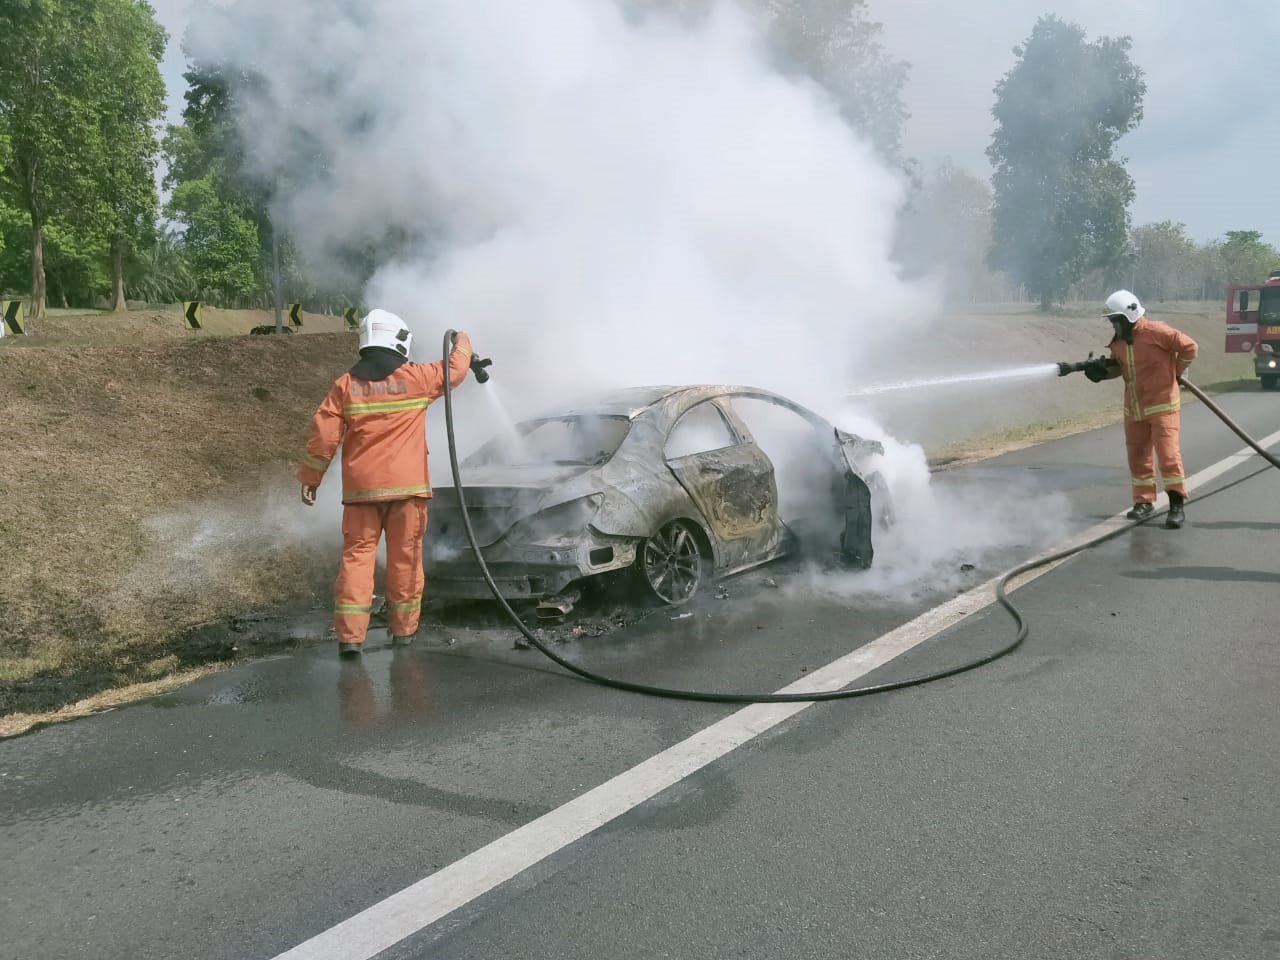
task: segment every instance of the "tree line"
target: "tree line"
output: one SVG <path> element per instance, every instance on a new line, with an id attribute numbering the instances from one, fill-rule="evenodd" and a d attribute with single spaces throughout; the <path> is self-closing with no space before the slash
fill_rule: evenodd
<path id="1" fill-rule="evenodd" d="M 197 298 L 230 306 L 266 306 L 272 299 L 273 262 L 279 262 L 285 297 L 320 308 L 352 305 L 373 269 L 413 243 L 416 225 L 388 223 L 385 236 L 337 249 L 324 271 L 309 271 L 286 235 L 275 236 L 271 212 L 274 186 L 252 175 L 238 121 L 241 106 L 260 79 L 218 61 L 191 63 L 180 123 L 164 126 L 166 92 L 159 67 L 168 39 L 146 0 L 7 0 L 0 9 L 0 33 L 12 54 L 0 59 L 0 294 L 30 296 L 33 317 L 53 305 L 126 309 L 128 300 L 161 303 Z M 912 187 L 900 215 L 896 257 L 908 275 L 934 278 L 952 302 L 1035 300 L 1045 309 L 1064 299 L 1098 298 L 1117 286 L 1128 286 L 1149 299 L 1219 299 L 1232 282 L 1259 282 L 1280 265 L 1280 255 L 1256 230 L 1240 229 L 1208 242 L 1194 241 L 1178 221 L 1132 225 L 1133 182 L 1114 148 L 1141 121 L 1145 83 L 1125 37 L 1089 40 L 1081 28 L 1051 15 L 1040 18 L 1015 53 L 1015 65 L 995 84 L 989 181 L 948 163 L 925 173 L 901 151 L 902 128 L 909 115 L 902 94 L 910 65 L 887 50 L 864 0 L 744 0 L 766 21 L 769 49 L 779 69 L 816 81 L 885 162 L 901 169 Z M 692 18 L 706 15 L 711 0 L 619 0 L 631 16 L 658 10 Z M 321 147 L 297 144 L 299 164 L 324 164 Z M 155 179 L 163 161 L 163 200 Z"/>

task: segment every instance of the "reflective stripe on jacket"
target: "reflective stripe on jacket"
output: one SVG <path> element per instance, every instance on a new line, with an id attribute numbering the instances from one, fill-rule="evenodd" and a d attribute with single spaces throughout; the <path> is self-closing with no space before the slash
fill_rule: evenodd
<path id="1" fill-rule="evenodd" d="M 444 393 L 444 369 L 441 363 L 421 364 L 404 363 L 382 381 L 361 380 L 348 373 L 337 379 L 314 415 L 306 450 L 296 474 L 302 484 L 318 486 L 338 448 L 342 447 L 343 503 L 363 503 L 431 496 L 425 428 L 426 411 L 430 403 Z M 459 386 L 467 375 L 473 350 L 466 334 L 459 332 L 449 365 L 450 385 Z"/>
<path id="2" fill-rule="evenodd" d="M 1180 407 L 1180 392 L 1177 380 L 1186 370 L 1197 355 L 1198 345 L 1189 336 L 1164 323 L 1143 317 L 1134 325 L 1132 345 L 1118 338 L 1110 343 L 1111 356 L 1120 366 L 1125 386 L 1125 417 L 1130 420 L 1144 420 L 1156 414 L 1177 411 Z"/>

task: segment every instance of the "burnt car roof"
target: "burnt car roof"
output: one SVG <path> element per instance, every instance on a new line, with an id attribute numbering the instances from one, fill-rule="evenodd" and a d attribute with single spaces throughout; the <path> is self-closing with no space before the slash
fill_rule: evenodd
<path id="1" fill-rule="evenodd" d="M 668 385 L 636 387 L 577 397 L 563 408 L 542 413 L 537 419 L 567 416 L 624 416 L 631 420 L 659 402 L 684 394 L 696 394 L 696 399 L 709 399 L 714 397 L 745 393 L 763 396 L 776 396 L 770 392 L 751 387 L 727 385 L 697 384 L 693 385 Z"/>

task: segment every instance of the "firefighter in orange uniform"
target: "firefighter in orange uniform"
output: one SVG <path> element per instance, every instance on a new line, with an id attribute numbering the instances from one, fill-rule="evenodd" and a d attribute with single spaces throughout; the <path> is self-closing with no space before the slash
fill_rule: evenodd
<path id="1" fill-rule="evenodd" d="M 1198 354 L 1197 342 L 1167 324 L 1147 318 L 1139 299 L 1127 290 L 1119 290 L 1107 298 L 1105 318 L 1112 323 L 1114 334 L 1108 358 L 1084 371 L 1092 382 L 1123 376 L 1125 387 L 1125 436 L 1135 504 L 1125 517 L 1139 521 L 1153 514 L 1157 485 L 1154 461 L 1158 461 L 1161 482 L 1170 500 L 1165 526 L 1174 529 L 1181 527 L 1185 519 L 1185 475 L 1180 449 L 1180 394 L 1178 380 Z"/>
<path id="2" fill-rule="evenodd" d="M 314 505 L 319 484 L 338 448 L 342 446 L 343 551 L 335 588 L 335 626 L 341 655 L 359 655 L 370 619 L 378 542 L 385 531 L 387 550 L 386 593 L 392 644 L 407 645 L 418 629 L 424 583 L 423 546 L 430 489 L 424 419 L 428 405 L 443 394 L 446 372 L 454 388 L 466 378 L 473 352 L 467 334 L 457 333 L 447 372 L 441 363 L 419 364 L 408 361 L 413 336 L 402 318 L 383 310 L 372 310 L 360 323 L 360 360 L 334 384 L 314 415 L 303 461 L 297 470 L 304 504 Z"/>

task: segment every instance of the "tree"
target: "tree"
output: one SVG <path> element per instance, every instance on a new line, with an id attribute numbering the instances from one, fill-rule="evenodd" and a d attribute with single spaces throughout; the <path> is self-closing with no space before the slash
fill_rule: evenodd
<path id="1" fill-rule="evenodd" d="M 1097 268 L 1116 275 L 1124 266 L 1133 181 L 1113 152 L 1117 140 L 1140 123 L 1145 86 L 1140 69 L 1129 58 L 1129 38 L 1104 38 L 1089 44 L 1081 28 L 1048 15 L 1039 19 L 1026 43 L 1013 49 L 1018 61 L 995 87 L 996 102 L 992 112 L 997 124 L 987 153 L 994 166 L 994 238 L 988 261 L 1028 288 L 1046 311 L 1076 279 Z"/>
<path id="2" fill-rule="evenodd" d="M 261 286 L 254 268 L 260 249 L 258 228 L 244 209 L 220 197 L 212 180 L 205 178 L 186 181 L 175 186 L 167 209 L 174 218 L 185 225 L 182 241 L 185 257 L 203 297 L 217 297 L 225 301 L 240 301 L 252 295 Z"/>
<path id="3" fill-rule="evenodd" d="M 275 176 L 266 178 L 242 132 L 241 119 L 248 103 L 265 110 L 271 91 L 261 76 L 224 61 L 196 61 L 185 75 L 188 87 L 182 125 L 170 127 L 164 146 L 171 165 L 165 184 L 176 191 L 166 211 L 182 224 L 197 227 L 192 236 L 201 238 L 204 249 L 191 251 L 191 262 L 201 277 L 209 275 L 207 230 L 216 223 L 233 232 L 220 247 L 228 255 L 234 250 L 247 257 L 245 264 L 256 277 L 253 291 L 265 292 L 273 259 L 271 246 L 277 225 L 271 216 L 281 177 L 288 175 L 300 179 L 322 177 L 328 159 L 316 137 L 299 119 L 298 105 L 270 102 L 270 114 L 282 118 L 276 135 L 287 140 L 288 157 L 277 157 Z M 292 298 L 314 289 L 295 248 L 286 235 L 278 239 L 283 290 Z M 193 224 L 188 215 L 196 208 L 177 196 L 179 186 L 198 181 L 204 183 L 213 193 L 199 193 L 201 224 Z M 251 253 L 244 245 L 243 222 L 251 223 L 258 245 Z M 335 251 L 325 274 L 342 273 L 343 251 Z M 326 82 L 336 85 L 344 82 L 344 67 L 333 66 Z M 217 218 L 211 216 L 214 201 L 225 208 Z M 217 270 L 225 277 L 230 265 L 225 262 Z M 254 14 L 253 4 L 244 5 L 247 17 Z M 358 278 L 362 283 L 372 272 L 372 267 Z M 326 90 L 320 88 L 314 95 L 323 99 Z"/>
<path id="4" fill-rule="evenodd" d="M 156 22 L 151 8 L 141 0 L 107 0 L 102 11 L 107 41 L 99 55 L 101 68 L 116 80 L 117 92 L 100 104 L 101 156 L 99 160 L 99 218 L 108 239 L 111 266 L 113 310 L 125 310 L 125 260 L 153 231 L 159 202 L 155 184 L 155 168 L 160 148 L 154 125 L 162 118 L 165 110 L 165 88 L 159 69 L 168 36 Z"/>
<path id="5" fill-rule="evenodd" d="M 1201 296 L 1202 286 L 1199 270 L 1200 251 L 1194 241 L 1187 237 L 1184 224 L 1170 221 L 1164 221 L 1136 227 L 1132 232 L 1130 243 L 1134 255 L 1128 286 L 1148 301 L 1186 299 Z"/>
<path id="6" fill-rule="evenodd" d="M 1221 242 L 1212 245 L 1219 264 L 1218 275 L 1224 287 L 1233 284 L 1254 284 L 1264 282 L 1271 270 L 1280 269 L 1280 255 L 1274 247 L 1264 241 L 1260 231 L 1228 231 Z"/>
<path id="7" fill-rule="evenodd" d="M 769 46 L 777 66 L 785 73 L 802 75 L 817 83 L 834 99 L 846 121 L 871 142 L 884 161 L 914 171 L 914 165 L 901 157 L 901 132 L 908 115 L 902 95 L 910 64 L 892 56 L 881 42 L 882 25 L 870 19 L 866 0 L 744 0 L 744 8 L 763 17 Z M 639 19 L 654 11 L 693 22 L 706 17 L 716 5 L 716 0 L 620 0 L 625 13 Z"/>
<path id="8" fill-rule="evenodd" d="M 43 316 L 46 301 L 43 234 L 48 219 L 59 212 L 69 212 L 90 199 L 84 168 L 87 150 L 96 145 L 95 117 L 87 104 L 93 45 L 81 42 L 92 23 L 91 4 L 85 0 L 11 0 L 0 8 L 0 35 L 6 38 L 8 51 L 21 50 L 23 55 L 0 57 L 0 106 L 10 143 L 0 186 L 29 216 L 31 229 L 32 318 Z"/>
<path id="9" fill-rule="evenodd" d="M 141 0 L 9 0 L 0 7 L 0 35 L 6 38 L 9 55 L 0 58 L 0 124 L 6 129 L 9 146 L 0 179 L 0 190 L 30 217 L 32 317 L 41 317 L 46 309 L 45 230 L 53 220 L 67 227 L 85 225 L 100 229 L 102 217 L 122 219 L 115 233 L 118 242 L 125 222 L 145 219 L 145 181 L 150 175 L 145 144 L 156 101 L 163 104 L 163 87 L 159 80 L 158 57 L 163 51 L 163 32 L 155 25 L 151 8 Z"/>
<path id="10" fill-rule="evenodd" d="M 197 63 L 184 74 L 188 86 L 182 124 L 170 126 L 163 147 L 170 166 L 164 183 L 172 192 L 164 212 L 182 227 L 178 240 L 183 257 L 202 296 L 241 299 L 263 290 L 264 239 L 268 222 L 265 199 L 259 186 L 246 172 L 244 141 L 237 125 L 237 90 L 252 79 L 222 64 Z"/>
<path id="11" fill-rule="evenodd" d="M 198 280 L 188 261 L 181 237 L 172 230 L 162 230 L 157 232 L 136 253 L 129 267 L 128 288 L 133 297 L 152 303 L 173 303 L 184 300 L 200 299 Z"/>
<path id="12" fill-rule="evenodd" d="M 782 68 L 803 72 L 831 94 L 849 124 L 869 139 L 884 160 L 901 165 L 901 130 L 908 116 L 901 93 L 910 65 L 891 56 L 880 40 L 882 25 L 869 19 L 866 0 L 754 0 L 766 8 L 772 20 L 771 41 Z"/>
<path id="13" fill-rule="evenodd" d="M 50 220 L 45 226 L 43 241 L 48 300 L 65 308 L 71 305 L 95 305 L 110 282 L 108 250 L 109 244 L 106 235 L 99 229 L 93 229 L 81 224 L 71 225 L 59 220 Z"/>

